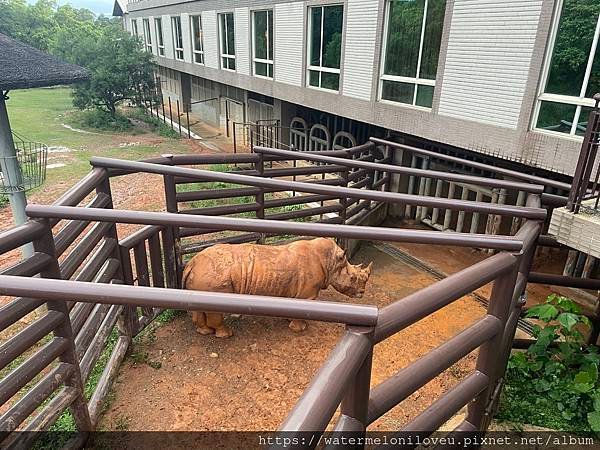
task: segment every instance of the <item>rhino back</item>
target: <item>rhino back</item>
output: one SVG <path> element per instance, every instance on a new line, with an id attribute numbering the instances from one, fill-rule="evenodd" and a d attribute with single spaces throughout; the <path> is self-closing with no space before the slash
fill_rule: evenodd
<path id="1" fill-rule="evenodd" d="M 325 269 L 327 256 L 321 249 L 323 243 L 312 241 L 300 241 L 285 245 L 275 246 L 251 244 L 221 244 L 213 246 L 201 252 L 190 261 L 193 266 L 186 285 L 189 289 L 257 295 L 299 298 L 315 298 L 319 291 L 325 284 L 327 276 Z"/>

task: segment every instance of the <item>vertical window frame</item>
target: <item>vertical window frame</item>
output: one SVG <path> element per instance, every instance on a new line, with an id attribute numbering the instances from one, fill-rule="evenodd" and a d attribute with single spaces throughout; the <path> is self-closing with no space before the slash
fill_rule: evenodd
<path id="1" fill-rule="evenodd" d="M 254 76 L 271 80 L 274 78 L 274 55 L 270 51 L 271 43 L 274 51 L 274 8 L 265 8 L 263 9 L 257 9 L 252 11 L 252 27 L 251 31 L 252 35 L 252 68 Z M 256 14 L 267 12 L 267 29 L 266 50 L 267 58 L 263 59 L 256 56 L 257 47 L 256 42 Z M 267 76 L 258 74 L 256 68 L 258 64 L 266 64 L 267 68 Z M 269 17 L 272 24 L 273 36 L 269 35 Z M 268 76 L 270 67 L 271 76 Z"/>
<path id="2" fill-rule="evenodd" d="M 327 4 L 309 5 L 308 10 L 306 34 L 307 38 L 306 49 L 306 68 L 305 72 L 306 80 L 306 87 L 331 93 L 339 93 L 341 90 L 344 44 L 344 24 L 346 17 L 345 3 L 325 3 Z M 323 44 L 325 13 L 325 8 L 337 6 L 342 7 L 342 26 L 341 30 L 342 38 L 342 44 L 340 50 L 340 68 L 332 68 L 323 66 Z M 313 39 L 312 34 L 312 25 L 313 16 L 312 11 L 315 9 L 321 9 L 320 43 L 319 58 L 319 66 L 315 66 L 311 65 L 312 44 Z M 337 89 L 331 89 L 322 87 L 322 73 L 330 73 L 338 75 L 338 85 Z M 319 76 L 319 86 L 314 86 L 310 84 L 310 72 L 318 72 Z"/>
<path id="3" fill-rule="evenodd" d="M 190 22 L 192 57 L 192 63 L 200 65 L 205 65 L 204 47 L 203 36 L 202 15 L 200 14 L 190 15 Z M 200 49 L 196 49 L 195 31 L 194 20 L 197 20 L 198 26 L 200 33 Z M 200 59 L 200 61 L 197 60 Z"/>
<path id="4" fill-rule="evenodd" d="M 233 11 L 224 11 L 219 13 L 218 14 L 218 28 L 219 34 L 218 38 L 220 67 L 223 70 L 235 72 L 237 68 L 237 64 L 235 46 L 235 16 Z M 228 32 L 230 31 L 228 25 L 227 16 L 231 14 L 232 22 L 232 29 L 231 27 L 233 45 L 233 49 L 229 48 Z M 232 50 L 233 50 L 233 53 L 228 53 Z M 230 67 L 233 62 L 233 68 Z M 223 43 L 225 43 L 225 49 L 223 44 Z M 229 52 L 225 53 L 225 51 Z"/>
<path id="5" fill-rule="evenodd" d="M 387 55 L 391 9 L 391 3 L 397 0 L 386 0 L 384 8 L 384 20 L 382 46 L 382 50 L 380 60 L 380 71 L 378 80 L 377 99 L 379 102 L 410 107 L 427 111 L 431 111 L 433 106 L 429 107 L 418 105 L 417 100 L 419 86 L 428 86 L 433 88 L 435 96 L 436 79 L 421 78 L 420 75 L 423 59 L 423 51 L 425 43 L 425 32 L 427 24 L 427 17 L 429 9 L 430 0 L 424 0 L 424 7 L 419 44 L 419 49 L 415 77 L 410 77 L 385 74 Z M 388 81 L 414 85 L 414 89 L 412 103 L 408 103 L 387 99 L 383 97 L 383 85 L 384 81 Z"/>
<path id="6" fill-rule="evenodd" d="M 139 31 L 138 26 L 137 19 L 133 19 L 131 20 L 132 26 L 132 34 L 137 37 L 139 37 Z"/>
<path id="7" fill-rule="evenodd" d="M 185 60 L 184 59 L 184 46 L 182 29 L 181 16 L 177 15 L 171 17 L 171 26 L 173 47 L 174 59 L 181 61 Z M 179 46 L 176 44 L 182 44 Z"/>
<path id="8" fill-rule="evenodd" d="M 558 0 L 555 5 L 548 41 L 543 63 L 542 70 L 533 112 L 531 116 L 530 129 L 533 131 L 551 135 L 565 139 L 571 139 L 581 142 L 584 137 L 577 134 L 577 129 L 583 108 L 593 108 L 595 104 L 594 100 L 586 97 L 585 96 L 590 80 L 596 51 L 600 44 L 600 13 L 597 19 L 595 32 L 589 52 L 583 81 L 581 87 L 579 97 L 567 95 L 547 93 L 545 92 L 549 80 L 553 57 L 561 21 L 563 14 L 564 0 Z M 575 111 L 569 133 L 539 128 L 538 123 L 541 109 L 543 102 L 563 104 L 569 106 L 575 106 Z"/>
<path id="9" fill-rule="evenodd" d="M 157 39 L 157 52 L 158 56 L 165 57 L 165 50 L 164 39 L 163 28 L 162 17 L 154 17 L 154 23 L 155 31 Z"/>
<path id="10" fill-rule="evenodd" d="M 151 33 L 150 23 L 150 19 L 145 17 L 142 21 L 144 36 L 144 42 L 146 51 L 152 54 L 153 52 L 153 45 Z"/>

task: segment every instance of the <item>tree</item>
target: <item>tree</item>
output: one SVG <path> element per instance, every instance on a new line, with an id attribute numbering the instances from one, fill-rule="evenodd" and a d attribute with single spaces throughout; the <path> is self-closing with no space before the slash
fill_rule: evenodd
<path id="1" fill-rule="evenodd" d="M 108 27 L 97 37 L 93 35 L 85 38 L 72 49 L 77 56 L 75 62 L 87 68 L 92 74 L 90 79 L 77 85 L 74 91 L 74 105 L 81 109 L 93 107 L 103 110 L 115 118 L 118 104 L 126 100 L 134 100 L 138 98 L 140 92 L 149 92 L 153 91 L 154 75 L 154 65 L 151 54 L 143 50 L 141 43 L 137 37 L 132 36 L 121 30 L 116 30 L 112 27 Z"/>
<path id="2" fill-rule="evenodd" d="M 87 68 L 92 74 L 91 79 L 76 87 L 74 93 L 74 105 L 83 109 L 93 107 L 101 109 L 115 117 L 118 104 L 125 100 L 138 98 L 138 92 L 151 90 L 153 82 L 153 69 L 152 56 L 143 50 L 138 38 L 131 36 L 122 30 L 119 19 L 113 19 L 102 16 L 97 17 L 88 9 L 76 9 L 69 5 L 58 6 L 56 0 L 38 0 L 33 4 L 29 4 L 24 0 L 0 0 L 0 32 L 27 43 L 41 50 L 49 52 L 67 61 Z"/>

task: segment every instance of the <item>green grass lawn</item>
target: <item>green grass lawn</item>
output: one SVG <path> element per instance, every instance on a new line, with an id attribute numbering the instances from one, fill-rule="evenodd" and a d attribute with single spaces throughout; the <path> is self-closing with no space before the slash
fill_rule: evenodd
<path id="1" fill-rule="evenodd" d="M 81 128 L 80 122 L 81 112 L 75 109 L 72 104 L 71 88 L 65 87 L 47 89 L 43 88 L 12 91 L 7 106 L 12 129 L 30 141 L 40 142 L 51 147 L 65 147 L 71 150 L 66 153 L 50 153 L 48 164 L 61 163 L 66 165 L 48 169 L 46 183 L 41 187 L 29 193 L 31 194 L 41 189 L 52 190 L 59 185 L 62 192 L 90 170 L 89 159 L 93 156 L 101 156 L 125 159 L 142 159 L 166 153 L 189 153 L 190 150 L 184 139 L 178 139 L 161 136 L 151 130 L 149 126 L 135 125 L 127 132 L 110 132 L 93 129 L 75 131 L 64 126 L 65 124 L 77 129 Z"/>
<path id="2" fill-rule="evenodd" d="M 61 124 L 69 124 L 68 117 L 74 111 L 70 88 L 40 88 L 36 89 L 19 90 L 10 92 L 9 99 L 7 106 L 12 129 L 18 133 L 33 141 L 41 142 L 49 146 L 63 146 L 75 149 L 81 148 L 87 145 L 95 145 L 98 141 L 98 135 L 79 133 L 68 129 Z"/>

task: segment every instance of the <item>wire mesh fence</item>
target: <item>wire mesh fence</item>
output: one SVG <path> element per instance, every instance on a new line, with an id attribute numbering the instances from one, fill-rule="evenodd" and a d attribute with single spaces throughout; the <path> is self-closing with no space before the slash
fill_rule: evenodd
<path id="1" fill-rule="evenodd" d="M 38 187 L 45 181 L 47 164 L 48 147 L 41 143 L 29 141 L 18 134 L 13 132 L 13 139 L 15 146 L 15 156 L 0 156 L 0 194 L 7 194 L 13 192 L 26 191 Z M 6 170 L 14 161 L 16 159 L 18 169 L 17 173 L 13 174 Z"/>

